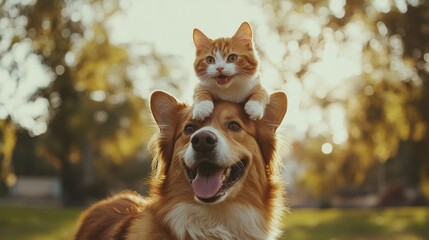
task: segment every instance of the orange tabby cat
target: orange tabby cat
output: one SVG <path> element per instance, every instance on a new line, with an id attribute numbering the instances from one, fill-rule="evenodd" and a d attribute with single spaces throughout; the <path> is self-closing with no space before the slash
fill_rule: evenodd
<path id="1" fill-rule="evenodd" d="M 193 66 L 200 81 L 195 90 L 194 97 L 193 118 L 201 120 L 210 115 L 214 107 L 213 100 L 220 99 L 240 103 L 247 101 L 245 104 L 245 111 L 252 120 L 262 119 L 265 108 L 269 101 L 269 96 L 265 89 L 261 86 L 258 71 L 258 61 L 252 40 L 252 29 L 248 23 L 244 22 L 240 26 L 234 36 L 230 38 L 221 38 L 213 40 L 208 38 L 199 29 L 194 29 L 193 34 L 193 38 L 196 49 L 196 59 Z"/>

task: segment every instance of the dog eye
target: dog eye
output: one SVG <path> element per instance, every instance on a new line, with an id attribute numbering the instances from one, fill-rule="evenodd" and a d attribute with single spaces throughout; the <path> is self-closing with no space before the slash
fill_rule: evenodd
<path id="1" fill-rule="evenodd" d="M 191 134 L 196 131 L 196 126 L 192 124 L 187 124 L 184 129 L 184 132 L 187 134 Z"/>
<path id="2" fill-rule="evenodd" d="M 228 122 L 227 126 L 229 130 L 236 131 L 242 130 L 241 129 L 241 128 L 240 124 L 235 121 L 232 121 Z"/>
<path id="3" fill-rule="evenodd" d="M 209 57 L 206 57 L 206 63 L 210 64 L 214 64 L 215 63 L 215 59 L 211 56 L 207 56 Z"/>
<path id="4" fill-rule="evenodd" d="M 233 63 L 231 62 L 235 62 L 238 58 L 239 57 L 235 54 L 230 54 L 227 59 L 227 61 Z"/>

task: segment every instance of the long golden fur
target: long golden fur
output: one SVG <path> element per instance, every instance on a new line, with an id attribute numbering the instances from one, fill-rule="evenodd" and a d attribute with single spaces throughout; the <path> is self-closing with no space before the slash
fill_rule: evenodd
<path id="1" fill-rule="evenodd" d="M 125 239 L 129 240 L 146 239 L 154 240 L 211 239 L 275 239 L 279 232 L 279 219 L 284 208 L 284 185 L 280 176 L 280 161 L 276 156 L 276 130 L 286 113 L 287 103 L 286 95 L 282 92 L 273 93 L 266 108 L 264 116 L 261 120 L 254 121 L 250 120 L 244 110 L 243 105 L 224 101 L 215 102 L 213 114 L 202 122 L 192 119 L 192 108 L 182 103 L 178 103 L 175 98 L 163 92 L 158 91 L 152 94 L 150 103 L 153 116 L 159 128 L 152 144 L 154 170 L 150 179 L 150 192 L 148 198 L 132 192 L 124 192 L 99 202 L 82 213 L 75 239 L 79 240 L 92 239 Z M 188 162 L 193 160 L 187 152 L 192 150 L 194 142 L 190 143 L 195 134 L 207 129 L 213 130 L 225 143 L 226 149 L 220 149 L 229 153 L 230 159 L 225 159 L 227 165 L 240 160 L 245 161 L 246 165 L 240 178 L 231 186 L 225 190 L 225 194 L 207 202 L 202 198 L 198 198 L 191 185 L 190 179 L 187 175 Z"/>

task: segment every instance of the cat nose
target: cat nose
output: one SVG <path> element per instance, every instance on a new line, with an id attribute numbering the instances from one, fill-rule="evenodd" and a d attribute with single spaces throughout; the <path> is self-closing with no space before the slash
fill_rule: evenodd
<path id="1" fill-rule="evenodd" d="M 220 74 L 222 72 L 224 68 L 222 67 L 217 67 L 216 69 Z"/>

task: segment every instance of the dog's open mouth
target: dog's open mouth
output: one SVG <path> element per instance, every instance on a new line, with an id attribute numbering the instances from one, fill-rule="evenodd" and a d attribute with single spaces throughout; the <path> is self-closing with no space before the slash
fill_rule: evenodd
<path id="1" fill-rule="evenodd" d="M 226 190 L 235 184 L 243 175 L 245 171 L 244 171 L 247 165 L 247 161 L 242 160 L 229 167 L 225 168 L 216 165 L 210 162 L 206 161 L 200 163 L 197 167 L 192 169 L 187 167 L 186 166 L 187 174 L 195 194 L 198 199 L 204 202 L 209 203 L 214 202 L 224 195 Z"/>
<path id="2" fill-rule="evenodd" d="M 229 76 L 223 75 L 222 74 L 216 77 L 217 82 L 219 85 L 223 85 L 228 83 L 232 77 L 233 76 Z"/>

